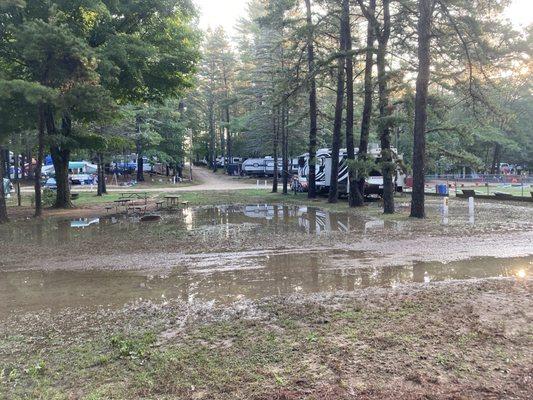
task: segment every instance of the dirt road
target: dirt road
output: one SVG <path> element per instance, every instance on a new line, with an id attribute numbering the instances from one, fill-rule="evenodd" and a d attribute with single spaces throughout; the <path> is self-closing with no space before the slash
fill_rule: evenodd
<path id="1" fill-rule="evenodd" d="M 161 187 L 149 187 L 141 186 L 129 187 L 109 185 L 107 187 L 108 192 L 138 191 L 147 192 L 179 192 L 202 191 L 220 191 L 261 188 L 270 189 L 270 185 L 264 186 L 264 183 L 259 187 L 248 181 L 240 181 L 239 179 L 220 174 L 215 174 L 206 168 L 198 167 L 193 167 L 193 177 L 195 184 L 188 186 L 172 185 Z M 96 192 L 96 186 L 75 186 L 71 188 L 75 192 Z M 33 192 L 33 187 L 24 187 L 20 189 L 24 193 L 29 193 Z M 186 169 L 188 172 L 188 165 Z"/>

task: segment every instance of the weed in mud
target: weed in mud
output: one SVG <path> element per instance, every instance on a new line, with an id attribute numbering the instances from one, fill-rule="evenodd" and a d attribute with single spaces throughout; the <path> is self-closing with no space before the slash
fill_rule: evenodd
<path id="1" fill-rule="evenodd" d="M 141 359 L 146 358 L 149 354 L 151 347 L 156 342 L 156 335 L 152 332 L 147 332 L 142 335 L 137 337 L 128 337 L 122 334 L 117 334 L 111 337 L 110 343 L 113 349 L 115 349 L 120 357 L 128 357 L 132 359 L 138 358 Z"/>
<path id="2" fill-rule="evenodd" d="M 36 378 L 40 376 L 43 376 L 45 372 L 46 365 L 45 361 L 41 360 L 40 360 L 35 363 L 30 365 L 25 371 L 30 377 Z"/>

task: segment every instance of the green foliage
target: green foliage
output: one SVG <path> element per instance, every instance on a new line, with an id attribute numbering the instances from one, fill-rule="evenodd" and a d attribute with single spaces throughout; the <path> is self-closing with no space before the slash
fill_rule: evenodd
<path id="1" fill-rule="evenodd" d="M 47 188 L 44 188 L 42 192 L 42 204 L 47 207 L 49 207 L 53 205 L 55 200 L 55 191 L 51 189 Z"/>
<path id="2" fill-rule="evenodd" d="M 376 169 L 376 163 L 374 159 L 361 157 L 354 160 L 347 160 L 347 163 L 350 174 L 358 179 L 361 179 L 369 177 L 371 172 Z"/>
<path id="3" fill-rule="evenodd" d="M 130 337 L 120 334 L 114 335 L 111 339 L 110 344 L 118 353 L 120 357 L 125 357 L 134 359 L 137 358 L 145 358 L 149 355 L 150 347 L 155 343 L 156 337 L 152 332 L 148 332 L 138 337 Z"/>

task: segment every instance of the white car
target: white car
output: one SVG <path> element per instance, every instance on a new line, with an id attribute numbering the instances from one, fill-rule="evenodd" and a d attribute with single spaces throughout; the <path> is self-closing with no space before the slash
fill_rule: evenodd
<path id="1" fill-rule="evenodd" d="M 365 181 L 365 194 L 369 195 L 371 194 L 375 194 L 381 196 L 383 195 L 383 176 L 381 175 L 375 175 L 373 176 L 369 176 Z"/>

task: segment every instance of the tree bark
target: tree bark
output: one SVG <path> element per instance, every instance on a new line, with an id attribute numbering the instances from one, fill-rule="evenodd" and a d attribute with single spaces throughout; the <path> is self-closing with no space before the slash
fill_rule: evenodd
<path id="1" fill-rule="evenodd" d="M 101 184 L 102 194 L 107 194 L 107 187 L 106 180 L 105 163 L 103 155 L 101 153 L 99 158 L 101 163 L 101 168 L 100 166 L 101 172 Z"/>
<path id="2" fill-rule="evenodd" d="M 375 34 L 373 25 L 371 20 L 368 20 L 367 29 L 367 35 L 365 57 L 364 92 L 364 101 L 361 124 L 359 151 L 357 157 L 360 160 L 365 160 L 368 156 L 368 148 L 373 99 L 372 71 L 374 63 L 373 57 L 374 51 Z M 363 201 L 365 182 L 365 177 L 360 177 L 358 180 L 358 189 L 362 196 L 355 205 L 360 206 L 364 205 L 364 199 Z M 370 0 L 367 10 L 373 17 L 375 14 L 376 0 Z"/>
<path id="3" fill-rule="evenodd" d="M 342 115 L 343 116 L 345 69 L 345 56 L 343 55 L 338 58 L 337 67 L 337 92 L 335 110 L 333 133 L 331 157 L 331 169 L 329 193 L 328 200 L 329 203 L 336 203 L 338 200 L 338 183 L 339 161 L 339 157 L 341 141 Z M 340 25 L 340 44 L 339 48 L 341 52 L 345 52 L 345 44 L 343 22 Z"/>
<path id="4" fill-rule="evenodd" d="M 418 8 L 419 18 L 417 26 L 418 36 L 418 74 L 416 84 L 415 113 L 413 157 L 413 184 L 411 210 L 410 217 L 421 218 L 425 218 L 425 197 L 424 193 L 425 177 L 426 137 L 425 137 L 427 118 L 427 102 L 430 71 L 430 52 L 431 30 L 432 6 L 432 0 L 418 0 Z"/>
<path id="5" fill-rule="evenodd" d="M 209 157 L 210 167 L 215 173 L 217 169 L 216 162 L 216 134 L 214 116 L 214 101 L 212 98 L 213 94 L 211 92 L 210 97 L 208 104 L 209 126 Z"/>
<path id="6" fill-rule="evenodd" d="M 107 193 L 105 179 L 105 172 L 103 159 L 103 155 L 100 151 L 97 155 L 97 175 L 98 179 L 97 186 L 97 196 L 102 196 Z"/>
<path id="7" fill-rule="evenodd" d="M 497 142 L 494 146 L 494 148 L 493 159 L 491 169 L 491 174 L 499 174 L 500 172 L 500 168 L 501 148 L 501 144 Z"/>
<path id="8" fill-rule="evenodd" d="M 26 158 L 23 150 L 21 153 L 20 161 L 21 167 L 21 180 L 25 180 L 26 176 L 25 170 Z"/>
<path id="9" fill-rule="evenodd" d="M 391 147 L 391 125 L 389 119 L 391 115 L 391 108 L 389 105 L 388 80 L 386 69 L 386 56 L 390 34 L 390 0 L 382 0 L 383 12 L 383 25 L 378 40 L 377 64 L 378 74 L 379 108 L 381 123 L 381 129 L 380 136 L 383 183 L 383 206 L 385 214 L 394 214 L 394 188 L 393 175 L 394 171 Z"/>
<path id="10" fill-rule="evenodd" d="M 352 43 L 350 17 L 350 7 L 349 0 L 342 0 L 342 20 L 344 31 L 345 48 L 347 52 L 346 61 L 346 108 L 347 112 L 346 121 L 346 136 L 347 158 L 350 161 L 355 161 L 354 130 L 354 93 L 353 70 L 353 55 L 350 53 L 352 49 Z M 350 207 L 363 204 L 363 198 L 359 190 L 357 183 L 357 177 L 349 171 L 348 179 L 349 190 L 348 199 Z"/>
<path id="11" fill-rule="evenodd" d="M 308 162 L 309 166 L 308 177 L 308 198 L 316 198 L 316 162 L 317 140 L 317 101 L 316 86 L 314 48 L 314 29 L 312 21 L 311 3 L 310 0 L 305 0 L 306 8 L 307 48 L 308 77 L 309 93 L 309 116 L 310 120 L 309 143 L 309 153 Z"/>
<path id="12" fill-rule="evenodd" d="M 282 161 L 282 174 L 283 194 L 288 194 L 289 168 L 288 143 L 288 116 L 287 105 L 285 102 L 282 107 Z"/>
<path id="13" fill-rule="evenodd" d="M 35 209 L 34 216 L 39 218 L 42 214 L 42 202 L 41 179 L 42 166 L 44 161 L 44 150 L 45 142 L 44 144 L 45 132 L 45 114 L 44 105 L 40 104 L 38 108 L 38 139 L 37 162 L 36 167 L 34 171 L 34 181 L 35 203 Z"/>
<path id="14" fill-rule="evenodd" d="M 229 90 L 227 74 L 224 68 L 224 81 L 225 95 L 226 103 L 224 111 L 225 111 L 225 115 L 226 129 L 225 127 L 226 135 L 226 140 L 227 160 L 226 171 L 229 171 L 229 164 L 231 164 L 232 152 L 232 143 L 230 129 L 230 117 L 229 94 Z M 224 156 L 224 154 L 221 155 Z"/>
<path id="15" fill-rule="evenodd" d="M 9 222 L 8 213 L 7 214 L 6 196 L 4 190 L 4 182 L 5 172 L 4 149 L 0 146 L 0 224 L 3 224 Z"/>
<path id="16" fill-rule="evenodd" d="M 277 193 L 278 189 L 278 176 L 279 172 L 278 167 L 278 153 L 279 131 L 279 114 L 277 118 L 275 113 L 279 113 L 279 110 L 273 110 L 272 116 L 273 130 L 274 134 L 273 141 L 273 153 L 274 163 L 273 178 L 272 193 Z"/>
<path id="17" fill-rule="evenodd" d="M 68 169 L 70 157 L 70 149 L 61 147 L 60 145 L 53 145 L 51 148 L 51 154 L 55 172 L 55 176 L 57 188 L 56 193 L 55 208 L 73 208 L 73 205 L 71 201 L 69 180 L 68 173 Z M 62 117 L 62 135 L 67 137 L 71 135 L 71 120 L 69 116 L 66 115 Z M 53 121 L 53 115 L 49 109 L 47 113 L 47 129 L 49 134 L 55 134 L 55 125 Z"/>
<path id="18" fill-rule="evenodd" d="M 18 182 L 20 177 L 19 172 L 19 170 L 20 162 L 18 149 L 16 148 L 14 156 L 14 179 L 17 183 Z"/>

